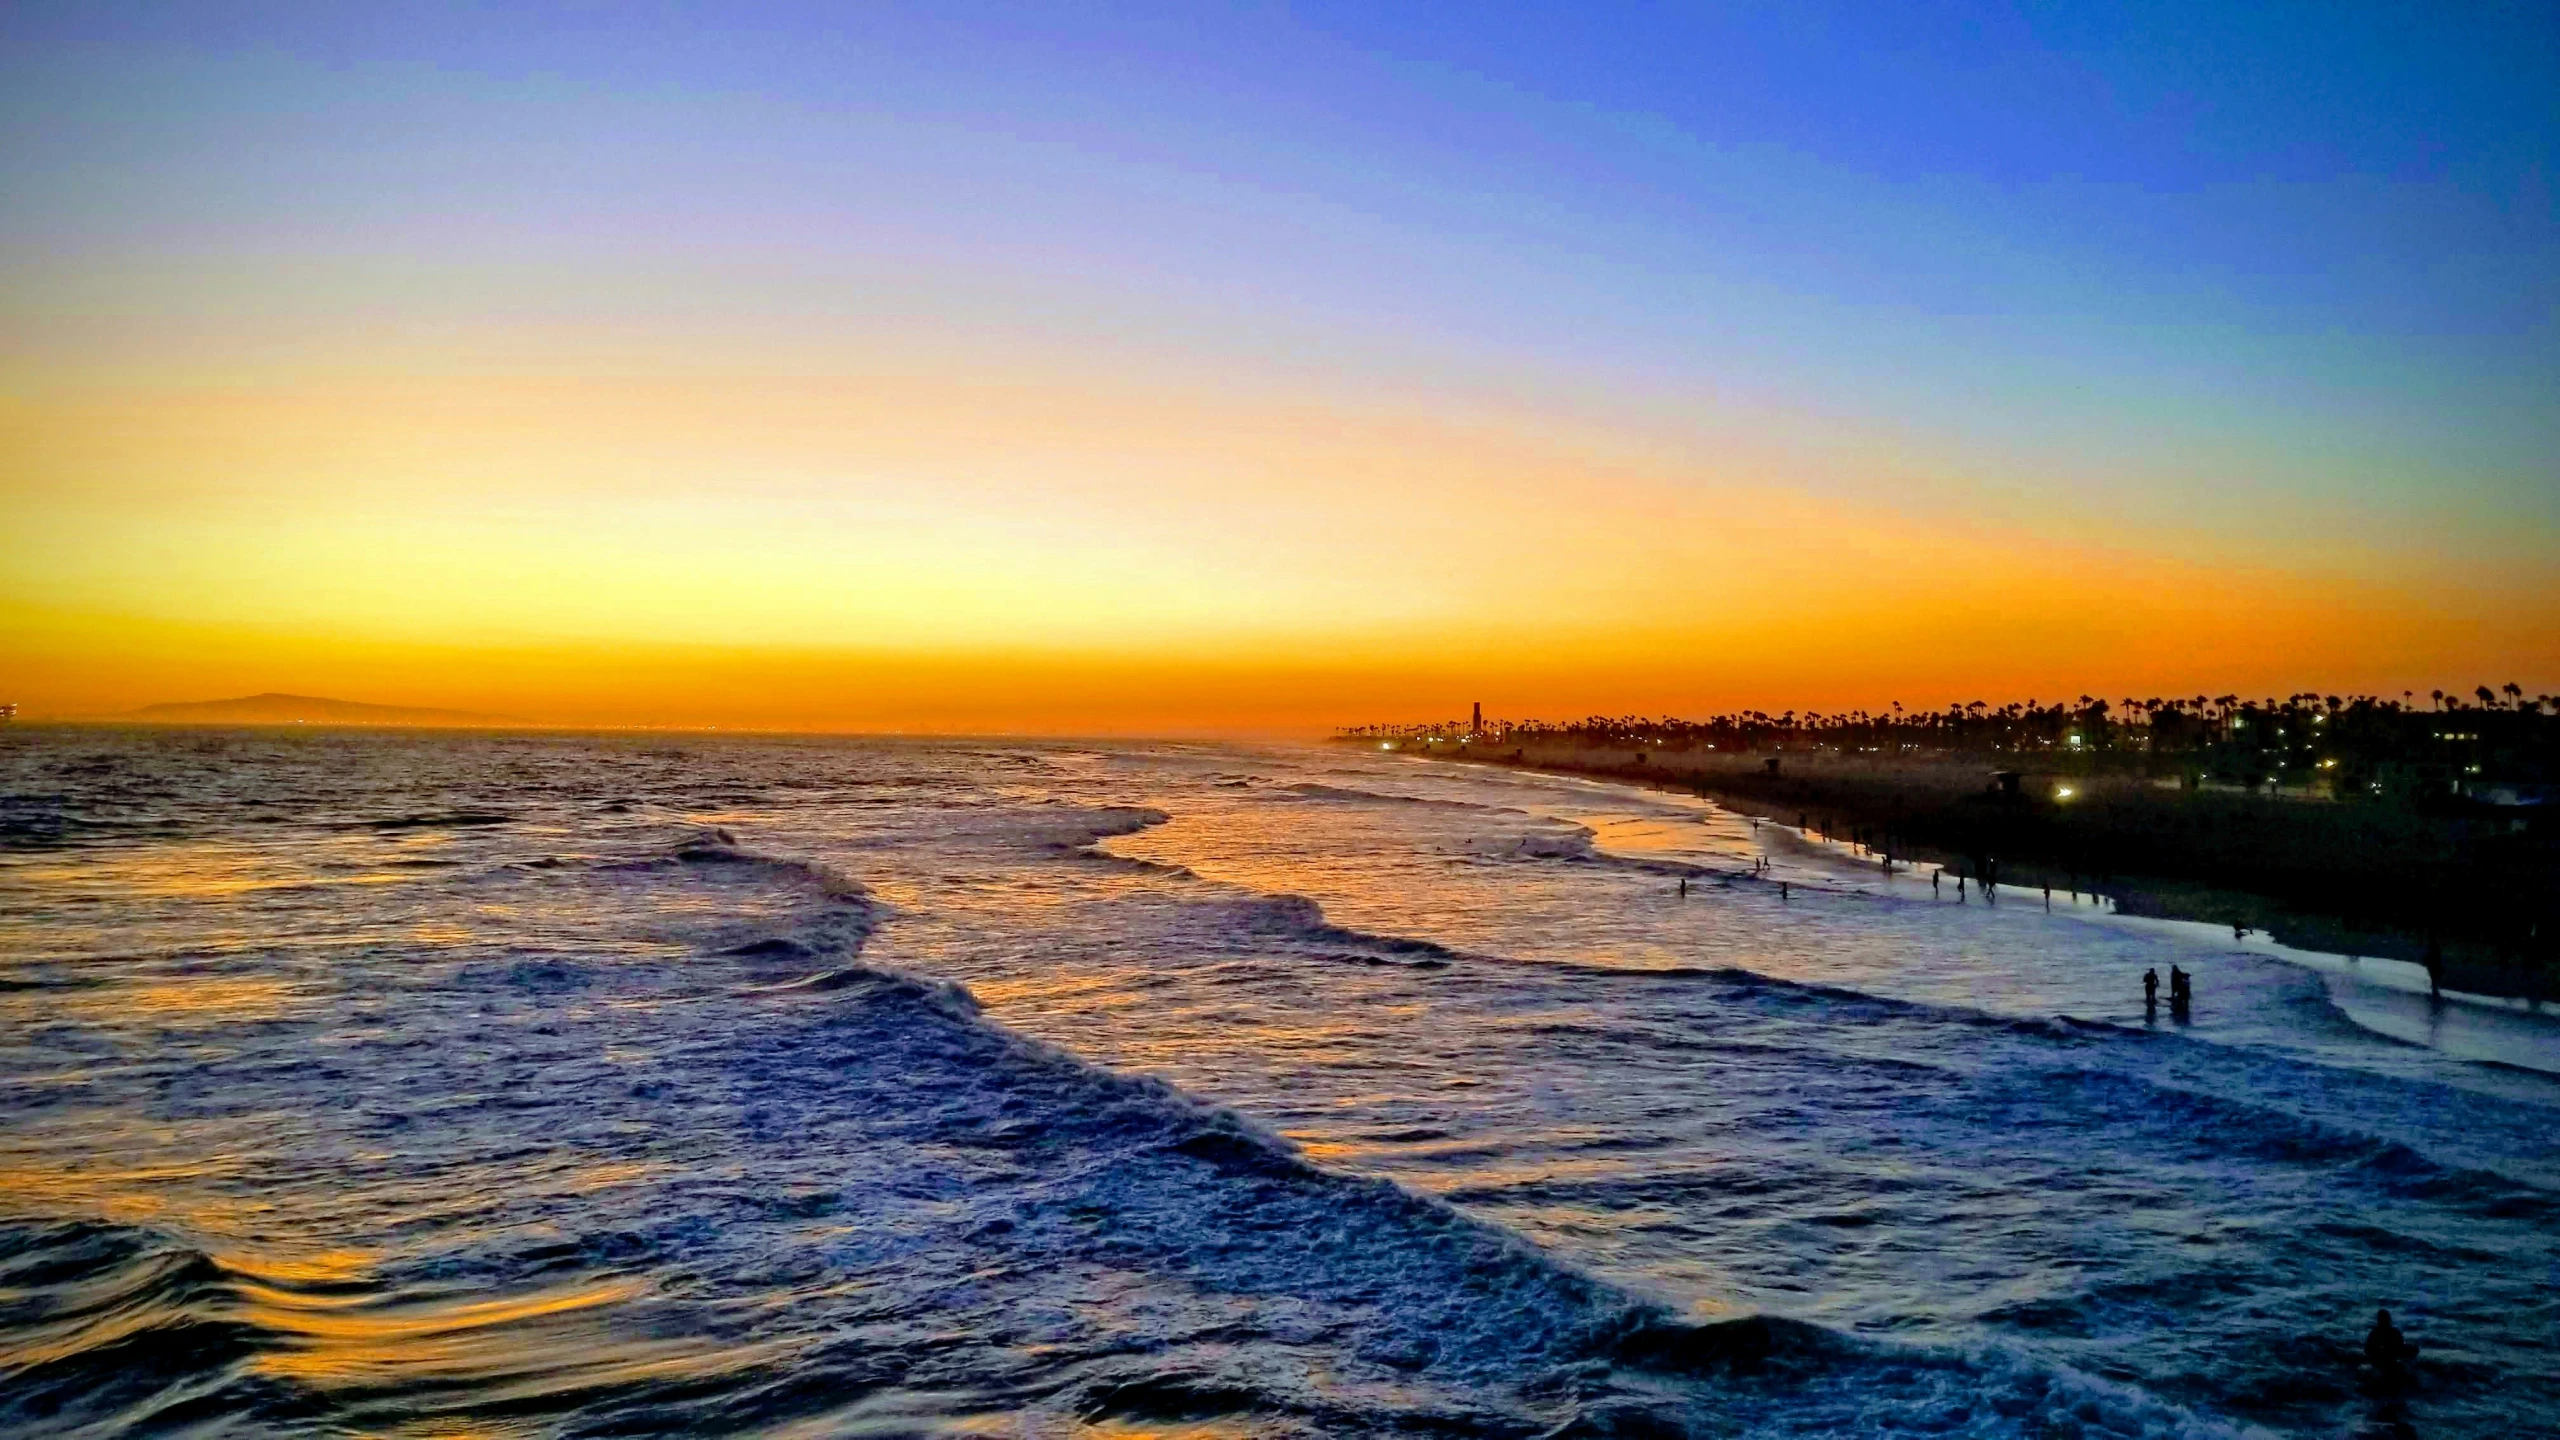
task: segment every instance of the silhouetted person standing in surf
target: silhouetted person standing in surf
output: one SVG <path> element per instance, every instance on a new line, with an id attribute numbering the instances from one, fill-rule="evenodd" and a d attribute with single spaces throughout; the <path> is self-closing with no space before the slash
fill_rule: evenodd
<path id="1" fill-rule="evenodd" d="M 2412 1377 L 2410 1369 L 2419 1352 L 2395 1326 L 2387 1308 L 2377 1309 L 2376 1319 L 2364 1342 L 2364 1357 L 2375 1381 L 2394 1388 L 2407 1384 Z"/>
<path id="2" fill-rule="evenodd" d="M 2156 969 L 2147 969 L 2142 981 L 2145 999 L 2146 1014 L 2156 1010 L 2159 981 Z"/>

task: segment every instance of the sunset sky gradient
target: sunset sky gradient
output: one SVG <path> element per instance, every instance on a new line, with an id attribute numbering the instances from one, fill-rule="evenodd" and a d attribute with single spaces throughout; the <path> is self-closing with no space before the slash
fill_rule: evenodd
<path id="1" fill-rule="evenodd" d="M 59 717 L 275 689 L 552 721 L 1026 731 L 1277 731 L 1464 710 L 1523 716 L 2119 694 L 2560 685 L 2560 31 L 2548 7 L 1947 7 L 665 7 L 65 6 L 0 13 L 0 695 Z"/>

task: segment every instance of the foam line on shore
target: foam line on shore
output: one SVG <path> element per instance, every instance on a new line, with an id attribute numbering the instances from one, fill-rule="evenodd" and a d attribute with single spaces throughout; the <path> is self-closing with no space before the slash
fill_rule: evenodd
<path id="1" fill-rule="evenodd" d="M 2202 946 L 2258 956 L 2317 973 L 2425 998 L 2517 1022 L 2524 1044 L 2497 1047 L 2485 1040 L 2452 1047 L 2410 1034 L 2407 1027 L 2385 1028 L 2351 1005 L 2339 1007 L 2350 1022 L 2380 1039 L 2423 1045 L 2459 1059 L 2560 1076 L 2560 1060 L 2541 1057 L 2550 1036 L 2560 1035 L 2560 1014 L 2527 1001 L 2449 989 L 2431 993 L 2424 968 L 2409 962 L 2320 951 L 2289 945 L 2257 930 L 2238 938 L 2211 922 L 2128 914 L 2095 891 L 2083 891 L 2087 899 L 2056 907 L 2049 913 L 2071 919 L 2176 938 Z M 1657 789 L 1632 779 L 1407 755 L 1413 764 L 1476 763 L 1497 771 L 1524 772 L 1589 787 L 1642 795 L 1659 802 L 1754 820 L 1822 858 L 1873 881 L 1880 867 L 1859 857 L 1855 842 L 1818 835 L 1810 829 L 1723 806 L 1712 799 Z M 1891 887 L 1946 874 L 1942 865 L 1915 861 L 1883 878 L 1883 888 L 1800 885 L 1805 893 L 1859 894 L 1917 901 L 1921 897 L 1899 894 Z M 2035 897 L 2036 913 L 2043 914 L 2041 887 L 2004 886 L 1998 892 Z M 1978 908 L 1996 913 L 2013 903 L 1994 899 Z M 1609 856 L 1613 860 L 1644 865 L 1637 856 Z"/>

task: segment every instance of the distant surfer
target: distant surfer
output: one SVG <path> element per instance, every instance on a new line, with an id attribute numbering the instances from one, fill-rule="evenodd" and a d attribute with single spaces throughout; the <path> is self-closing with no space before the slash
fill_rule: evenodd
<path id="1" fill-rule="evenodd" d="M 2411 1371 L 2419 1351 L 2394 1324 L 2387 1308 L 2380 1308 L 2364 1343 L 2364 1357 L 2372 1378 L 2377 1384 L 2391 1388 L 2404 1387 L 2413 1378 Z"/>
<path id="2" fill-rule="evenodd" d="M 1686 899 L 1688 891 L 1688 879 L 1684 876 L 1679 879 L 1678 891 L 1680 898 Z"/>

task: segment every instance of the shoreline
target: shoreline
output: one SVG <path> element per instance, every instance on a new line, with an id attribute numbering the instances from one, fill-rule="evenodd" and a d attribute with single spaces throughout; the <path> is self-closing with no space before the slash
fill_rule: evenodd
<path id="1" fill-rule="evenodd" d="M 1980 797 L 1990 765 L 1978 759 L 1895 762 L 1830 761 L 1788 752 L 1772 772 L 1767 755 L 1701 757 L 1627 750 L 1532 754 L 1530 745 L 1455 754 L 1431 745 L 1396 747 L 1416 759 L 1524 770 L 1697 795 L 1731 811 L 1800 831 L 1805 840 L 1891 854 L 1895 866 L 1932 867 L 1978 879 L 1986 872 L 2003 889 L 2103 896 L 2112 913 L 2132 918 L 2243 929 L 2291 950 L 2335 957 L 2350 964 L 2367 958 L 2423 966 L 2432 941 L 2421 929 L 2321 904 L 2147 866 L 2114 835 L 2104 851 L 2054 826 L 2004 821 L 2049 819 L 2055 812 L 1990 809 Z M 2437 986 L 2504 1007 L 2560 1003 L 2560 971 L 2546 954 L 2538 958 L 2449 926 L 2434 938 Z M 2245 839 L 2262 855 L 2300 837 L 2277 833 Z M 2083 854 L 2103 854 L 2108 862 L 2081 869 L 2062 857 L 2076 841 Z M 2368 864 L 2343 879 L 2395 884 L 2387 869 Z M 1987 830 L 1997 837 L 1994 847 L 1946 843 Z M 2279 822 L 2321 816 L 2267 809 Z M 2147 806 L 2180 804 L 2142 795 Z"/>

